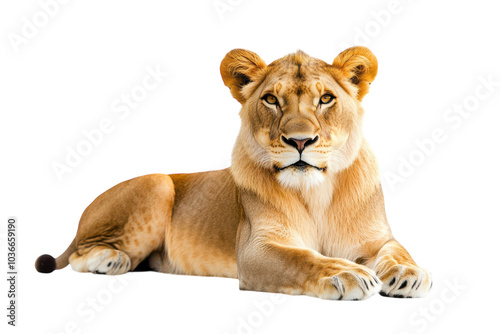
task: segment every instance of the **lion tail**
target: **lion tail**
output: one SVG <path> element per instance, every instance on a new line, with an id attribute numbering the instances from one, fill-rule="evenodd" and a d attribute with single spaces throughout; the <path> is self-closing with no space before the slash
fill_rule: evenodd
<path id="1" fill-rule="evenodd" d="M 50 273 L 57 269 L 61 269 L 65 267 L 69 264 L 69 258 L 72 253 L 76 250 L 76 237 L 62 255 L 56 258 L 52 257 L 51 255 L 45 254 L 38 257 L 35 263 L 35 267 L 38 272 L 43 273 Z"/>

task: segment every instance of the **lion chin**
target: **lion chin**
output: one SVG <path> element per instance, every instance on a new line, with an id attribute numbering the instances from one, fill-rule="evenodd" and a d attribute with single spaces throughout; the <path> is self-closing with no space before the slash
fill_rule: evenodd
<path id="1" fill-rule="evenodd" d="M 324 182 L 325 180 L 324 170 L 315 168 L 311 166 L 303 167 L 298 167 L 292 166 L 286 168 L 279 171 L 277 175 L 277 179 L 282 186 L 286 188 L 290 188 L 298 190 L 307 190 L 318 186 Z"/>

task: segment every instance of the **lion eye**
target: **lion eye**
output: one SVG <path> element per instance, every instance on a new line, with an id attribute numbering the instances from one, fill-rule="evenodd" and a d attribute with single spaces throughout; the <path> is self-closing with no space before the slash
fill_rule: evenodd
<path id="1" fill-rule="evenodd" d="M 268 104 L 274 105 L 278 105 L 278 101 L 276 97 L 270 94 L 266 94 L 263 98 Z"/>
<path id="2" fill-rule="evenodd" d="M 321 96 L 320 100 L 320 104 L 327 104 L 331 102 L 334 98 L 334 96 L 330 94 L 323 94 L 325 95 Z"/>

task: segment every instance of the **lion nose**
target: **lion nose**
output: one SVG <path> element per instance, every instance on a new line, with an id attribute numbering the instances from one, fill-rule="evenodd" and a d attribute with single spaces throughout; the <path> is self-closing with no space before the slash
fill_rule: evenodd
<path id="1" fill-rule="evenodd" d="M 306 147 L 313 144 L 318 141 L 318 135 L 314 138 L 307 138 L 303 139 L 289 138 L 282 136 L 282 138 L 285 143 L 294 147 L 301 153 L 305 148 Z"/>

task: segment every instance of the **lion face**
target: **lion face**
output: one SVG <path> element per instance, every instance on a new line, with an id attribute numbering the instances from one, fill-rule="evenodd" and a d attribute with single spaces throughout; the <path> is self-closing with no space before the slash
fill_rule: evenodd
<path id="1" fill-rule="evenodd" d="M 267 65 L 254 53 L 243 50 L 232 50 L 223 60 L 221 66 L 222 77 L 236 99 L 242 103 L 241 117 L 242 125 L 240 136 L 244 138 L 246 154 L 259 166 L 272 171 L 283 186 L 294 188 L 311 187 L 322 183 L 326 175 L 337 172 L 349 166 L 356 156 L 362 140 L 361 125 L 363 110 L 360 103 L 376 73 L 377 67 L 376 59 L 367 48 L 352 48 L 341 53 L 331 65 L 321 60 L 310 57 L 301 51 L 284 57 Z"/>

